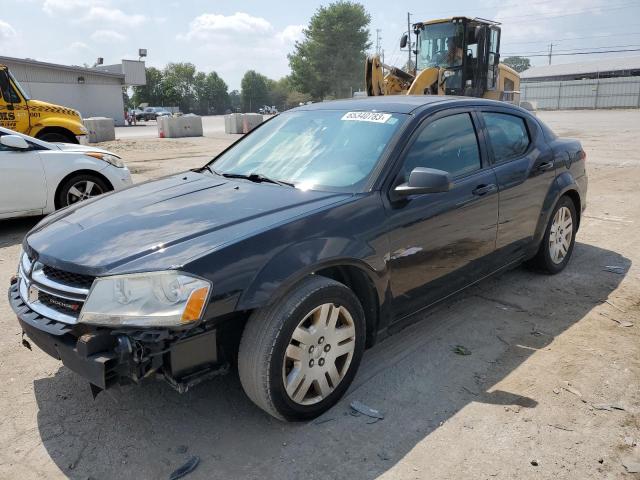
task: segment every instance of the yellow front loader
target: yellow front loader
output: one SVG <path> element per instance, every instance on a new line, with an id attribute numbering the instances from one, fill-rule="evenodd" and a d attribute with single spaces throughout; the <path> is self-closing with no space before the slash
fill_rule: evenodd
<path id="1" fill-rule="evenodd" d="M 517 72 L 509 67 L 500 63 L 500 40 L 501 30 L 498 22 L 477 18 L 456 17 L 413 24 L 415 37 L 414 66 L 406 71 L 383 63 L 378 55 L 368 56 L 365 65 L 365 78 L 367 94 L 371 96 L 400 94 L 415 95 L 454 95 L 478 97 L 519 103 L 520 78 Z M 401 39 L 400 48 L 412 48 L 406 33 Z"/>

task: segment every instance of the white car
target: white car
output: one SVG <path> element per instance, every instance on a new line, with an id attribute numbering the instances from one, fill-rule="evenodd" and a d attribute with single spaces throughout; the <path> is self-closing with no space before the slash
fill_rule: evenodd
<path id="1" fill-rule="evenodd" d="M 6 218 L 48 214 L 55 210 L 101 194 L 108 191 L 121 189 L 132 184 L 130 172 L 119 156 L 100 148 L 74 144 L 50 143 L 0 127 L 0 219 Z"/>

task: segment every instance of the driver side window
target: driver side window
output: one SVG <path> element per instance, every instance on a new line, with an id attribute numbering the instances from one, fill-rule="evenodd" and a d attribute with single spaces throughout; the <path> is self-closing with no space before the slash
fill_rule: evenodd
<path id="1" fill-rule="evenodd" d="M 475 129 L 469 113 L 462 113 L 445 117 L 432 121 L 422 129 L 408 151 L 404 161 L 404 174 L 407 179 L 412 170 L 417 167 L 433 168 L 449 172 L 452 178 L 464 176 L 481 168 L 480 154 Z"/>

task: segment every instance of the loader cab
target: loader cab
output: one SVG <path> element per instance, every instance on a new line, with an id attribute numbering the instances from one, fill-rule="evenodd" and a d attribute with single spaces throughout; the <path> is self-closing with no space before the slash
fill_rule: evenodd
<path id="1" fill-rule="evenodd" d="M 416 68 L 418 72 L 430 68 L 437 68 L 442 70 L 445 94 L 481 97 L 488 91 L 495 90 L 497 86 L 500 38 L 500 28 L 498 23 L 478 18 L 454 17 L 454 18 L 414 24 L 414 32 L 416 36 Z"/>

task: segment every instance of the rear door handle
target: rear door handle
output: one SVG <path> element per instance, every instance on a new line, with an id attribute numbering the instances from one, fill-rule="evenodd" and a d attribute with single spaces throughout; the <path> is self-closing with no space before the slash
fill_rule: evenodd
<path id="1" fill-rule="evenodd" d="M 491 192 L 495 191 L 497 188 L 495 184 L 490 184 L 486 185 L 481 185 L 475 188 L 472 192 L 473 195 L 481 196 Z"/>
<path id="2" fill-rule="evenodd" d="M 538 165 L 536 169 L 539 171 L 547 171 L 553 169 L 554 165 L 554 163 L 550 161 L 551 162 L 544 162 Z"/>

